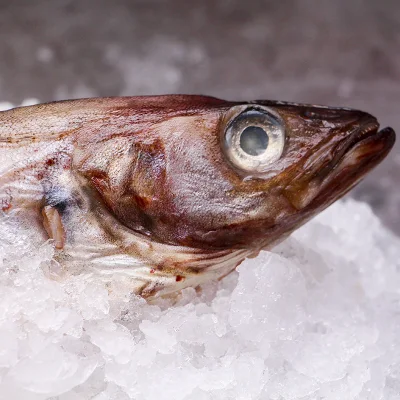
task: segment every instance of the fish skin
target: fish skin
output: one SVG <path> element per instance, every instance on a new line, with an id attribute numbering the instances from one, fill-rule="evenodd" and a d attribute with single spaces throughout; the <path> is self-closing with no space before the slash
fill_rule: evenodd
<path id="1" fill-rule="evenodd" d="M 62 248 L 56 250 L 55 258 L 63 266 L 66 275 L 79 273 L 84 279 L 122 280 L 135 293 L 146 297 L 163 295 L 213 279 L 221 278 L 236 268 L 246 257 L 253 256 L 263 249 L 269 249 L 287 237 L 292 232 L 346 193 L 386 156 L 394 144 L 395 134 L 391 127 L 378 131 L 379 124 L 373 116 L 357 110 L 271 101 L 232 102 L 204 96 L 172 95 L 164 96 L 84 99 L 43 104 L 0 112 L 0 204 L 4 216 L 15 219 L 16 223 L 33 232 L 39 244 L 49 238 L 49 228 L 44 228 L 43 211 L 46 207 L 55 222 L 61 221 L 62 227 L 53 226 L 52 231 L 62 233 Z M 285 148 L 280 158 L 261 173 L 252 174 L 235 167 L 227 158 L 221 146 L 221 138 L 233 112 L 251 107 L 265 107 L 280 118 L 286 128 Z"/>

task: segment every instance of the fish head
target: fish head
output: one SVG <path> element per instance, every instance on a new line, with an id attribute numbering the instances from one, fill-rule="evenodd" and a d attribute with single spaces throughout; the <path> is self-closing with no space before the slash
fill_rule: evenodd
<path id="1" fill-rule="evenodd" d="M 395 141 L 394 131 L 390 128 L 378 131 L 379 124 L 373 116 L 357 110 L 268 101 L 230 102 L 202 96 L 169 96 L 126 101 L 123 105 L 108 107 L 107 112 L 113 123 L 99 127 L 87 126 L 87 133 L 80 141 L 74 161 L 80 173 L 86 177 L 118 221 L 130 229 L 160 243 L 206 249 L 256 249 L 268 248 L 285 238 L 293 231 L 346 193 L 388 154 Z"/>

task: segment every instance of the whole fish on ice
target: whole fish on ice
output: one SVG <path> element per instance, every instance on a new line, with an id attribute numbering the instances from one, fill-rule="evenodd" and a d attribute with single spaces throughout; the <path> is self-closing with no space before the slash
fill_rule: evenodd
<path id="1" fill-rule="evenodd" d="M 367 113 L 355 110 L 269 101 L 233 102 L 202 96 L 171 95 L 167 96 L 86 99 L 43 104 L 0 112 L 0 212 L 33 236 L 39 245 L 50 238 L 55 242 L 56 258 L 66 274 L 79 274 L 88 279 L 123 279 L 133 292 L 146 297 L 165 294 L 227 275 L 247 257 L 274 246 L 307 221 L 346 193 L 388 154 L 395 141 L 395 132 L 390 128 L 380 130 L 376 119 Z"/>

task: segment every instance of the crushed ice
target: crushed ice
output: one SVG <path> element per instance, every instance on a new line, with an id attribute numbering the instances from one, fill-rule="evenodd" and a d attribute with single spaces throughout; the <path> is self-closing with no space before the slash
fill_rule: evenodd
<path id="1" fill-rule="evenodd" d="M 201 293 L 186 288 L 177 304 L 172 306 L 165 300 L 149 304 L 139 298 L 132 298 L 117 287 L 107 289 L 100 283 L 84 283 L 77 276 L 61 283 L 46 278 L 53 252 L 50 242 L 33 250 L 25 233 L 17 231 L 11 219 L 0 218 L 0 302 L 0 399 L 48 400 L 187 399 L 269 399 L 273 400 L 316 399 L 399 399 L 400 388 L 400 240 L 385 229 L 365 204 L 349 200 L 337 203 L 298 231 L 271 253 L 264 252 L 254 259 L 245 261 L 236 272 L 221 282 L 203 286 Z"/>

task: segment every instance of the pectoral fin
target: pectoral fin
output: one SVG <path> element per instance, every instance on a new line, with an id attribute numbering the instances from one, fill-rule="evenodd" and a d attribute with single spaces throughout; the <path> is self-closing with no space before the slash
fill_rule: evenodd
<path id="1" fill-rule="evenodd" d="M 43 219 L 43 225 L 50 239 L 54 240 L 56 249 L 63 249 L 65 242 L 65 232 L 64 227 L 62 223 L 61 217 L 57 209 L 51 206 L 45 206 L 42 211 Z"/>

